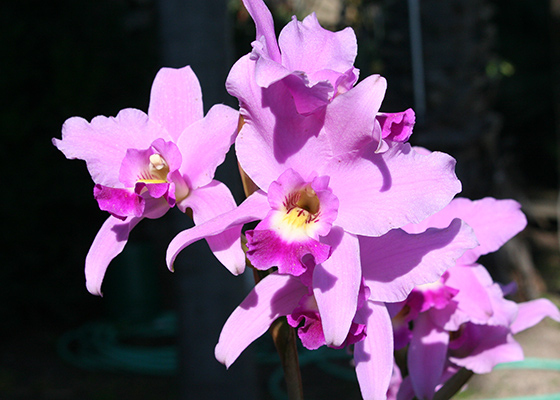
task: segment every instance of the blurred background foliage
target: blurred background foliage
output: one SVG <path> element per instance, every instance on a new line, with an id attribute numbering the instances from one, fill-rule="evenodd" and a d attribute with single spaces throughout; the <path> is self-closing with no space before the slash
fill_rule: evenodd
<path id="1" fill-rule="evenodd" d="M 51 143 L 52 137 L 60 137 L 61 124 L 72 115 L 90 119 L 97 115 L 114 116 L 122 108 L 133 107 L 147 111 L 151 81 L 161 66 L 156 0 L 23 0 L 3 2 L 0 14 L 0 117 L 5 193 L 2 197 L 2 265 L 0 269 L 0 331 L 16 337 L 22 330 L 49 326 L 58 333 L 102 315 L 102 300 L 86 293 L 82 268 L 86 252 L 106 216 L 99 211 L 92 195 L 93 184 L 82 161 L 68 161 Z M 464 183 L 464 193 L 474 198 L 486 196 L 513 197 L 527 203 L 526 211 L 545 200 L 548 211 L 530 219 L 540 239 L 529 239 L 533 249 L 545 248 L 547 252 L 534 255 L 541 273 L 545 274 L 549 291 L 560 292 L 556 228 L 557 223 L 554 211 L 558 182 L 558 140 L 556 108 L 558 102 L 557 17 L 550 12 L 555 1 L 497 0 L 421 0 L 426 97 L 426 112 L 416 128 L 413 143 L 449 152 L 459 160 L 458 172 Z M 269 0 L 279 29 L 295 14 L 301 19 L 314 9 L 325 27 L 335 30 L 351 25 L 357 33 L 359 49 L 356 65 L 364 77 L 377 72 L 387 77 L 389 85 L 383 111 L 398 111 L 414 106 L 407 0 Z M 227 3 L 234 25 L 233 44 L 236 58 L 248 53 L 255 34 L 254 24 L 238 0 Z M 173 279 L 165 268 L 161 268 L 162 279 Z"/>

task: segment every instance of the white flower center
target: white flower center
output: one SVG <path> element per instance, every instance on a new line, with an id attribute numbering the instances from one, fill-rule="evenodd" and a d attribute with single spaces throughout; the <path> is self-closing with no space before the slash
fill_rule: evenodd
<path id="1" fill-rule="evenodd" d="M 159 154 L 155 153 L 150 156 L 149 159 L 150 163 L 147 170 L 143 173 L 138 182 L 151 183 L 167 183 L 167 176 L 169 172 L 169 167 L 167 163 L 163 157 Z"/>

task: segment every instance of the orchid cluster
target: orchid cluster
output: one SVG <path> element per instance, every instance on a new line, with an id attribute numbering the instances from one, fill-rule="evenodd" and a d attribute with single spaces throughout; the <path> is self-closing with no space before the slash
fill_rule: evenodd
<path id="1" fill-rule="evenodd" d="M 257 27 L 251 52 L 234 63 L 226 82 L 227 91 L 239 100 L 239 111 L 217 104 L 204 117 L 200 84 L 190 67 L 161 69 L 154 80 L 147 114 L 135 109 L 123 109 L 115 118 L 98 116 L 90 122 L 76 116 L 65 121 L 61 139 L 52 140 L 67 158 L 84 159 L 95 184 L 94 195 L 101 209 L 111 214 L 96 236 L 85 261 L 86 286 L 91 293 L 100 295 L 103 277 L 111 260 L 123 250 L 131 230 L 144 218 L 159 218 L 173 206 L 192 213 L 195 226 L 178 234 L 169 245 L 166 261 L 170 269 L 181 250 L 197 240 L 205 239 L 216 257 L 234 275 L 242 274 L 247 264 L 259 272 L 260 280 L 226 321 L 215 350 L 216 359 L 229 367 L 247 346 L 266 332 L 279 317 L 296 330 L 303 347 L 313 350 L 325 345 L 334 348 L 347 347 L 352 353 L 363 399 L 431 399 L 439 388 L 462 367 L 477 373 L 489 372 L 496 363 L 522 359 L 523 354 L 513 335 L 548 316 L 560 321 L 560 311 L 544 298 L 518 305 L 504 298 L 504 291 L 476 261 L 479 256 L 494 251 L 525 227 L 526 221 L 516 201 L 486 198 L 476 201 L 455 197 L 462 187 L 454 172 L 455 161 L 449 155 L 411 146 L 408 142 L 414 126 L 414 112 L 382 113 L 380 109 L 386 88 L 385 79 L 375 74 L 358 82 L 359 71 L 353 66 L 357 51 L 356 36 L 350 27 L 335 33 L 322 28 L 313 13 L 300 22 L 294 17 L 276 38 L 272 15 L 262 0 L 243 0 Z M 245 201 L 237 207 L 228 187 L 212 178 L 233 143 L 243 179 L 253 187 Z M 407 347 L 407 375 L 403 377 L 394 359 L 394 351 Z M 253 229 L 244 230 L 245 223 L 258 222 Z"/>

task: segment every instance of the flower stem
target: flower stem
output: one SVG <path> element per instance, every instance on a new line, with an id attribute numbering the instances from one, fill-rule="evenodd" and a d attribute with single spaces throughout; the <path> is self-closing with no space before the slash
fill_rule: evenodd
<path id="1" fill-rule="evenodd" d="M 284 372 L 285 379 L 287 387 L 288 397 L 291 400 L 303 400 L 303 390 L 296 343 L 296 337 L 294 329 L 288 325 L 285 317 L 276 320 L 272 325 L 270 331 L 279 355 Z"/>

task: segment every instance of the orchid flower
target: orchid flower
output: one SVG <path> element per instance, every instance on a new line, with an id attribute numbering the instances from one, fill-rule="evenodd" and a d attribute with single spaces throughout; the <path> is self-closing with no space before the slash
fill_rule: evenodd
<path id="1" fill-rule="evenodd" d="M 460 367 L 465 367 L 476 373 L 487 373 L 499 362 L 520 360 L 524 357 L 520 348 L 511 335 L 536 323 L 546 316 L 560 321 L 560 313 L 551 303 L 543 299 L 518 305 L 504 298 L 503 292 L 483 266 L 475 263 L 479 256 L 494 251 L 525 227 L 526 220 L 517 202 L 510 200 L 497 200 L 490 198 L 474 201 L 460 198 L 452 201 L 445 209 L 416 225 L 407 225 L 403 229 L 409 232 L 420 232 L 428 227 L 443 227 L 453 218 L 460 218 L 472 227 L 481 245 L 466 252 L 453 267 L 447 270 L 438 281 L 415 288 L 404 303 L 389 305 L 394 323 L 396 349 L 408 344 L 407 361 L 409 376 L 405 378 L 397 399 L 406 399 L 415 396 L 421 399 L 432 399 L 436 389 Z M 413 321 L 412 331 L 408 325 L 409 321 Z"/>
<path id="2" fill-rule="evenodd" d="M 84 159 L 95 184 L 94 195 L 100 208 L 111 214 L 98 233 L 86 258 L 85 272 L 87 290 L 100 296 L 103 277 L 110 261 L 123 250 L 131 230 L 144 218 L 159 218 L 176 204 L 183 212 L 191 208 L 196 225 L 237 206 L 228 188 L 213 178 L 217 166 L 223 162 L 226 153 L 234 141 L 238 122 L 238 112 L 224 105 L 216 105 L 204 116 L 200 84 L 189 66 L 180 69 L 162 68 L 156 76 L 152 88 L 148 114 L 135 109 L 124 109 L 115 117 L 97 116 L 90 123 L 79 117 L 70 118 L 63 124 L 61 140 L 53 138 L 53 143 L 68 159 Z M 240 247 L 239 229 L 235 228 L 208 239 L 209 245 L 221 262 L 235 274 L 242 272 L 245 264 L 243 257 L 235 257 L 230 248 Z"/>
<path id="3" fill-rule="evenodd" d="M 254 79 L 261 88 L 267 88 L 279 81 L 288 89 L 292 96 L 298 112 L 303 115 L 314 113 L 330 102 L 335 96 L 348 90 L 357 82 L 359 71 L 353 65 L 357 52 L 356 37 L 351 27 L 334 33 L 321 27 L 314 12 L 301 22 L 294 17 L 282 30 L 277 41 L 272 15 L 262 0 L 242 0 L 256 26 L 256 39 L 252 44 L 253 49 L 249 57 L 255 62 Z"/>
<path id="4" fill-rule="evenodd" d="M 238 61 L 241 66 L 249 59 L 254 63 L 254 69 L 249 79 L 256 82 L 259 88 L 267 88 L 276 84 L 284 87 L 289 95 L 282 100 L 292 103 L 299 114 L 306 115 L 321 112 L 337 96 L 351 89 L 358 81 L 359 71 L 353 66 L 357 53 L 357 40 L 354 32 L 350 27 L 338 32 L 331 32 L 321 27 L 314 12 L 300 22 L 295 17 L 283 28 L 277 40 L 275 34 L 274 23 L 271 12 L 262 0 L 242 0 L 256 26 L 256 40 L 252 43 L 253 51 Z M 392 141 L 406 142 L 412 133 L 415 117 L 413 110 L 409 109 L 403 112 L 393 113 L 378 113 L 374 135 L 380 138 L 378 151 L 384 151 L 388 148 L 382 139 L 390 136 Z M 235 94 L 237 83 L 233 80 L 228 80 L 226 86 L 230 92 L 241 100 L 243 108 L 243 99 Z"/>
<path id="5" fill-rule="evenodd" d="M 260 61 L 265 59 L 249 55 L 240 59 L 231 70 L 226 83 L 229 92 L 239 99 L 243 122 L 235 146 L 241 168 L 259 189 L 237 208 L 177 235 L 169 245 L 167 259 L 169 268 L 179 252 L 194 241 L 212 236 L 253 221 L 261 221 L 254 229 L 247 231 L 247 257 L 255 268 L 265 270 L 276 268 L 277 272 L 260 282 L 254 292 L 230 319 L 235 326 L 258 301 L 260 314 L 239 322 L 249 334 L 233 347 L 238 354 L 256 337 L 260 336 L 277 316 L 290 314 L 294 324 L 303 315 L 315 320 L 307 329 L 314 333 L 313 347 L 322 343 L 335 348 L 358 340 L 369 325 L 374 326 L 363 340 L 357 342 L 357 370 L 368 398 L 376 398 L 387 390 L 391 369 L 371 367 L 391 364 L 392 343 L 388 311 L 383 303 L 403 301 L 415 285 L 435 281 L 466 249 L 476 246 L 469 229 L 457 220 L 444 227 L 445 234 L 435 230 L 422 235 L 430 244 L 397 228 L 420 221 L 445 207 L 461 188 L 454 172 L 455 161 L 448 155 L 436 152 L 425 155 L 415 152 L 406 141 L 410 135 L 414 118 L 412 112 L 382 116 L 378 113 L 385 91 L 385 80 L 379 76 L 368 77 L 359 84 L 339 90 L 319 107 L 312 103 L 307 109 L 295 100 L 294 87 L 285 84 L 285 76 L 267 85 L 259 84 L 261 74 L 268 73 Z M 265 37 L 267 45 L 275 40 L 269 21 L 262 26 L 257 21 L 257 37 Z M 438 256 L 439 250 L 449 245 L 453 250 L 444 263 Z M 365 303 L 361 297 L 363 283 L 371 290 Z M 263 12 L 263 2 L 247 2 L 248 7 L 254 6 Z M 224 333 L 224 341 L 234 340 L 229 333 Z M 277 297 L 288 303 L 269 303 Z M 260 320 L 257 330 L 249 328 Z M 384 354 L 380 358 L 372 352 Z"/>
<path id="6" fill-rule="evenodd" d="M 359 286 L 356 309 L 351 316 L 351 324 L 341 344 L 329 344 L 322 320 L 332 314 L 340 314 L 340 308 L 334 305 L 324 311 L 319 305 L 316 288 L 306 276 L 309 271 L 299 276 L 274 272 L 262 279 L 227 320 L 221 333 L 215 352 L 216 358 L 229 367 L 246 347 L 265 332 L 276 319 L 283 316 L 287 317 L 287 322 L 298 331 L 298 336 L 306 348 L 313 350 L 325 345 L 336 348 L 354 345 L 354 360 L 363 398 L 367 400 L 385 399 L 393 371 L 393 346 L 390 316 L 384 302 L 405 298 L 415 284 L 422 284 L 434 281 L 468 249 L 477 245 L 471 229 L 459 220 L 454 220 L 446 229 L 433 229 L 420 234 L 408 234 L 401 230 L 394 230 L 380 237 L 359 237 L 360 253 L 368 259 L 374 254 L 372 261 L 363 263 L 363 279 Z M 336 282 L 333 276 L 330 285 Z M 327 285 L 318 290 L 327 290 Z M 340 302 L 349 301 L 341 297 Z M 322 268 L 320 263 L 315 269 Z"/>
<path id="7" fill-rule="evenodd" d="M 244 122 L 235 143 L 238 160 L 243 170 L 261 190 L 247 199 L 247 205 L 203 228 L 181 233 L 171 243 L 168 250 L 168 265 L 172 266 L 177 253 L 195 240 L 214 235 L 229 227 L 261 219 L 256 229 L 247 232 L 247 256 L 255 268 L 265 270 L 276 266 L 280 272 L 300 276 L 313 265 L 320 264 L 321 268 L 314 268 L 311 279 L 319 309 L 332 310 L 335 303 L 341 312 L 325 314 L 322 321 L 328 344 L 338 346 L 344 342 L 356 311 L 361 275 L 358 236 L 380 236 L 395 228 L 421 220 L 443 208 L 461 188 L 454 172 L 455 161 L 448 155 L 436 152 L 426 155 L 416 153 L 405 140 L 409 137 L 413 118 L 409 113 L 398 118 L 390 118 L 382 125 L 376 118 L 385 90 L 385 80 L 379 76 L 370 76 L 356 86 L 336 96 L 317 113 L 302 115 L 294 104 L 292 92 L 279 81 L 264 89 L 254 80 L 258 62 L 246 55 L 233 66 L 226 83 L 229 91 L 239 99 Z M 334 275 L 336 282 L 327 290 L 320 290 Z"/>
<path id="8" fill-rule="evenodd" d="M 380 236 L 392 229 L 421 220 L 443 208 L 461 188 L 454 172 L 454 159 L 442 153 L 418 154 L 404 141 L 410 136 L 414 115 L 410 112 L 398 116 L 390 115 L 378 121 L 377 116 L 385 91 L 386 82 L 381 76 L 372 76 L 331 99 L 320 112 L 304 115 L 298 112 L 291 90 L 279 81 L 262 88 L 255 78 L 259 62 L 246 55 L 236 63 L 229 74 L 226 85 L 231 94 L 239 99 L 244 122 L 235 143 L 239 163 L 245 172 L 261 190 L 246 200 L 247 204 L 213 224 L 179 234 L 171 243 L 168 250 L 168 265 L 172 266 L 177 253 L 195 240 L 214 235 L 229 227 L 229 223 L 241 224 L 257 220 L 262 222 L 253 230 L 247 232 L 248 258 L 256 269 L 278 268 L 279 272 L 301 276 L 311 265 L 320 264 L 311 277 L 319 309 L 333 309 L 330 303 L 337 303 L 341 313 L 325 315 L 322 320 L 328 344 L 339 346 L 345 339 L 356 311 L 361 274 L 358 236 Z M 246 3 L 257 22 L 257 36 L 266 38 L 266 43 L 276 43 L 269 23 L 262 22 L 269 13 L 261 2 Z M 329 290 L 319 290 L 332 276 L 339 278 Z M 261 17 L 255 17 L 255 9 L 259 10 Z"/>
<path id="9" fill-rule="evenodd" d="M 538 299 L 518 304 L 507 300 L 502 297 L 493 310 L 510 321 L 505 324 L 493 325 L 490 321 L 486 324 L 479 324 L 468 322 L 462 324 L 459 330 L 446 334 L 450 337 L 439 336 L 447 343 L 447 357 L 442 368 L 431 372 L 427 369 L 434 367 L 434 363 L 422 365 L 425 370 L 424 377 L 430 375 L 429 381 L 437 390 L 462 367 L 479 374 L 489 373 L 499 363 L 520 361 L 524 359 L 523 351 L 520 345 L 515 340 L 514 335 L 537 324 L 545 317 L 549 317 L 556 321 L 560 322 L 560 312 L 554 304 L 546 299 Z M 395 400 L 430 399 L 434 396 L 429 390 L 426 395 L 420 395 L 418 383 L 419 379 L 418 374 L 419 368 L 409 369 L 410 375 L 400 382 L 394 382 L 391 392 L 399 391 Z M 438 330 L 432 324 L 432 329 L 425 334 L 421 343 L 411 344 L 409 350 L 423 346 L 428 358 L 428 351 L 432 357 L 440 354 L 435 338 Z M 426 384 L 420 384 L 420 391 Z M 422 329 L 427 329 L 424 321 Z"/>

